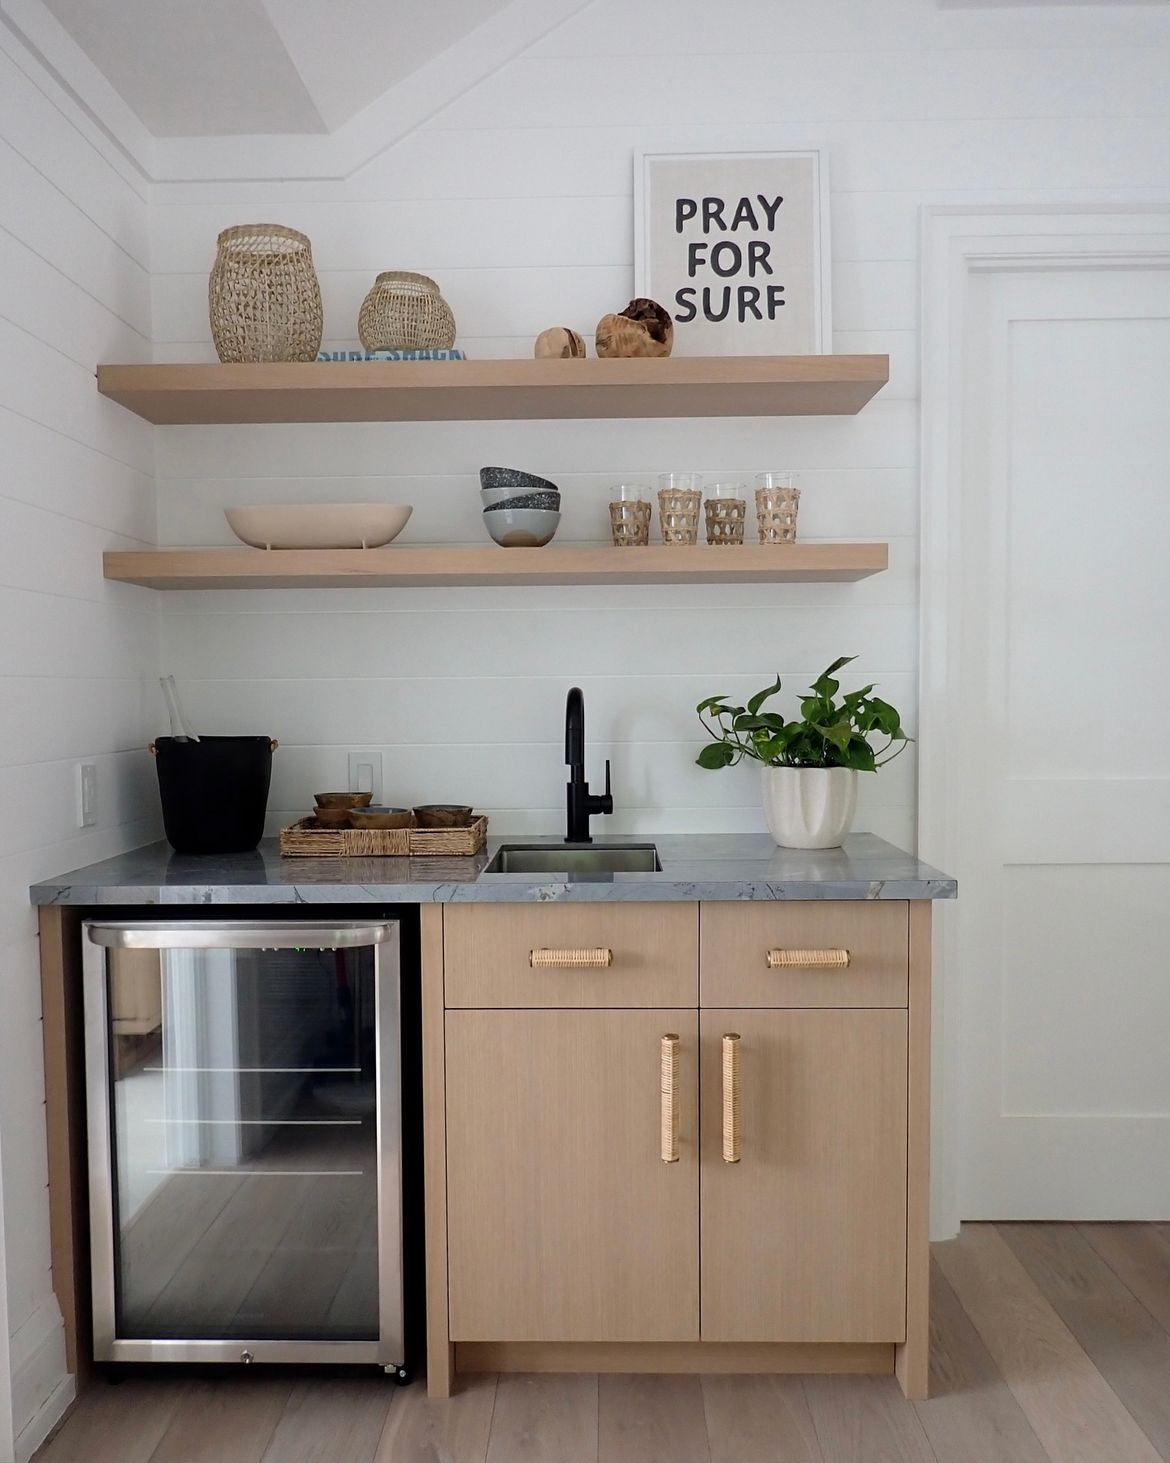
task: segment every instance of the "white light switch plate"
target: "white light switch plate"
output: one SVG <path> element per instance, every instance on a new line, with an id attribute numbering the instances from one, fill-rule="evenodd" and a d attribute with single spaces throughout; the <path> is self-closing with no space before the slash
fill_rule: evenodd
<path id="1" fill-rule="evenodd" d="M 367 751 L 349 751 L 348 756 L 348 791 L 353 792 L 371 792 L 374 805 L 381 804 L 383 781 L 382 753 L 379 749 Z"/>
<path id="2" fill-rule="evenodd" d="M 76 765 L 76 781 L 77 825 L 82 828 L 95 826 L 98 821 L 98 787 L 96 762 L 81 762 Z"/>

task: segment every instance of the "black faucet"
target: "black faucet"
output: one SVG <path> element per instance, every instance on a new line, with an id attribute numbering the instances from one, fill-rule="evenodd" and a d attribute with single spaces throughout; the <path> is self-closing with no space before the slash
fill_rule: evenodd
<path id="1" fill-rule="evenodd" d="M 613 814 L 609 758 L 605 765 L 605 794 L 591 794 L 585 774 L 585 713 L 583 692 L 574 686 L 568 693 L 566 704 L 565 735 L 565 758 L 570 770 L 570 779 L 567 785 L 567 827 L 565 843 L 591 843 L 589 820 L 595 814 Z"/>

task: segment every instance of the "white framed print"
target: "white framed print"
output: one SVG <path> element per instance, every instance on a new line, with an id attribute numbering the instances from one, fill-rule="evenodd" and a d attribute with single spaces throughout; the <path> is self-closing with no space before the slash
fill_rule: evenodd
<path id="1" fill-rule="evenodd" d="M 657 300 L 670 314 L 674 324 L 674 355 L 787 355 L 832 353 L 827 157 L 821 148 L 778 152 L 680 153 L 637 151 L 634 162 L 635 294 Z"/>

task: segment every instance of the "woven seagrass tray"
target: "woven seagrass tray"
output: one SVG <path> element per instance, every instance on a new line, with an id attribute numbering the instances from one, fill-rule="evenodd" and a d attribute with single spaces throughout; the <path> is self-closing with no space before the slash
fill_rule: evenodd
<path id="1" fill-rule="evenodd" d="M 306 818 L 281 830 L 279 836 L 280 855 L 290 857 L 469 856 L 480 852 L 485 846 L 488 818 L 481 814 L 467 827 L 440 829 L 322 829 L 313 827 L 313 818 Z"/>

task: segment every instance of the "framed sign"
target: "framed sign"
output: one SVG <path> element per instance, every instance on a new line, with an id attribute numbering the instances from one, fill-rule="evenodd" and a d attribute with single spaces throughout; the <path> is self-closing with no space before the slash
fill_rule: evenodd
<path id="1" fill-rule="evenodd" d="M 694 154 L 646 152 L 635 153 L 635 294 L 658 300 L 674 320 L 674 354 L 683 355 L 831 353 L 831 333 L 827 163 L 821 149 L 795 151 Z"/>

